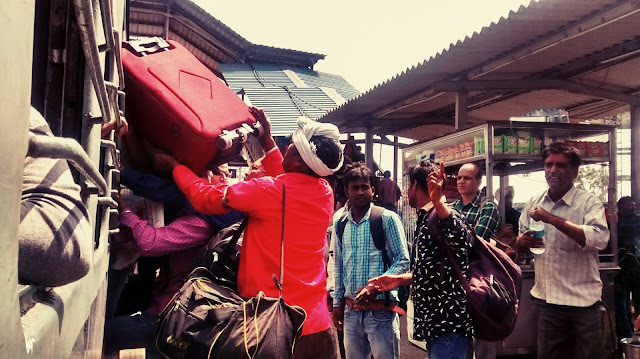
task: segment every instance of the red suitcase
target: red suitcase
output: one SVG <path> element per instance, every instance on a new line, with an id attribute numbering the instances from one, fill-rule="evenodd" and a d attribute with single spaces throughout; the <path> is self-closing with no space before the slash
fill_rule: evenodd
<path id="1" fill-rule="evenodd" d="M 133 41 L 125 45 L 121 54 L 125 72 L 126 108 L 126 117 L 139 134 L 153 144 L 168 151 L 197 174 L 202 173 L 204 169 L 226 161 L 237 154 L 249 133 L 256 134 L 259 128 L 245 103 L 225 84 L 184 47 L 174 41 L 155 38 L 144 42 Z"/>

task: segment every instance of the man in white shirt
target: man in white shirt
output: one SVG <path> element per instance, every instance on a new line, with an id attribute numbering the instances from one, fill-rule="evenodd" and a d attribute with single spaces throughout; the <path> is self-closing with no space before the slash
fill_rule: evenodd
<path id="1" fill-rule="evenodd" d="M 539 304 L 540 312 L 538 323 L 538 358 L 598 358 L 604 346 L 600 313 L 601 307 L 602 282 L 600 278 L 598 252 L 608 246 L 609 234 L 603 205 L 594 195 L 573 185 L 581 160 L 577 151 L 563 143 L 554 143 L 543 152 L 545 176 L 549 189 L 540 195 L 532 197 L 523 209 L 519 224 L 520 235 L 517 240 L 518 248 L 545 248 L 544 252 L 535 255 L 535 285 L 530 292 Z M 529 226 L 535 221 L 544 222 L 544 241 L 533 236 Z"/>

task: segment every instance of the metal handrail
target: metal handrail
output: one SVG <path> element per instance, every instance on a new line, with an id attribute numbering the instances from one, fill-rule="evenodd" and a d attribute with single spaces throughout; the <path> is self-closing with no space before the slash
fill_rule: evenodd
<path id="1" fill-rule="evenodd" d="M 106 83 L 103 77 L 98 48 L 95 27 L 93 19 L 93 8 L 90 1 L 80 0 L 74 0 L 74 4 L 76 17 L 83 49 L 90 72 L 90 76 L 95 90 L 102 114 L 104 122 L 110 123 L 115 118 L 117 122 L 117 127 L 121 127 L 121 120 L 117 111 L 113 111 L 109 103 L 109 96 L 107 92 Z M 112 39 L 113 33 L 106 35 L 108 44 Z M 108 29 L 109 33 L 113 29 Z"/>
<path id="2" fill-rule="evenodd" d="M 122 62 L 121 53 L 119 49 L 117 50 L 114 49 L 115 53 L 116 62 L 119 84 L 119 89 L 122 90 L 124 87 L 124 72 Z M 114 38 L 116 43 L 116 44 L 120 44 L 121 40 L 120 35 L 121 37 L 120 31 L 116 29 L 113 29 Z M 119 91 L 119 95 L 120 93 L 121 91 Z M 124 109 L 121 110 L 124 111 Z"/>
<path id="3" fill-rule="evenodd" d="M 83 176 L 97 186 L 101 195 L 106 195 L 108 192 L 107 184 L 102 175 L 94 165 L 82 147 L 77 141 L 67 138 L 60 138 L 41 135 L 37 135 L 30 133 L 29 138 L 28 156 L 59 159 L 65 159 L 71 163 Z"/>

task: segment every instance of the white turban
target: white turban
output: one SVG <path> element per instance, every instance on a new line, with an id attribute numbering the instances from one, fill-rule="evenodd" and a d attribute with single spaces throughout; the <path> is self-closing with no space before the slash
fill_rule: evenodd
<path id="1" fill-rule="evenodd" d="M 315 145 L 309 142 L 312 136 L 320 136 L 328 138 L 339 144 L 339 138 L 340 134 L 338 128 L 332 124 L 317 122 L 305 117 L 299 117 L 297 121 L 298 129 L 292 134 L 292 139 L 295 146 L 303 160 L 317 175 L 322 177 L 330 175 L 340 169 L 343 163 L 343 159 L 342 152 L 340 152 L 340 160 L 336 168 L 331 169 L 317 156 Z"/>

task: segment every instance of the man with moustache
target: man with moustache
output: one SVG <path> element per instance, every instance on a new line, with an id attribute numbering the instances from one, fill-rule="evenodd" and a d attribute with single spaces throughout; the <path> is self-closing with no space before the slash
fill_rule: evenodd
<path id="1" fill-rule="evenodd" d="M 337 346 L 334 332 L 330 328 L 331 320 L 326 303 L 326 268 L 324 260 L 324 249 L 326 242 L 326 229 L 333 213 L 333 192 L 328 182 L 323 178 L 332 174 L 342 167 L 343 158 L 339 143 L 339 132 L 336 126 L 317 122 L 306 118 L 298 118 L 298 129 L 292 134 L 292 142 L 283 159 L 271 134 L 270 123 L 262 110 L 251 108 L 251 113 L 263 126 L 264 134 L 258 138 L 266 155 L 261 161 L 265 168 L 273 168 L 266 176 L 228 186 L 224 185 L 213 186 L 198 177 L 186 167 L 181 165 L 171 155 L 165 155 L 166 166 L 172 169 L 173 178 L 195 209 L 203 213 L 218 214 L 234 209 L 245 212 L 249 219 L 244 234 L 238 272 L 238 294 L 243 297 L 252 297 L 263 291 L 267 296 L 276 297 L 281 293 L 286 303 L 302 307 L 308 313 L 301 337 L 295 344 L 294 358 L 337 358 Z M 280 272 L 282 222 L 284 221 L 284 278 L 281 292 L 271 275 Z"/>
<path id="2" fill-rule="evenodd" d="M 544 252 L 535 256 L 535 284 L 530 292 L 539 306 L 537 353 L 538 358 L 599 358 L 604 347 L 601 316 L 602 304 L 601 300 L 602 282 L 600 278 L 598 252 L 607 247 L 609 235 L 604 208 L 600 200 L 588 191 L 576 188 L 574 184 L 582 160 L 576 149 L 563 143 L 555 143 L 543 151 L 544 171 L 549 188 L 541 194 L 531 198 L 524 208 L 520 219 L 517 246 L 521 248 L 544 247 Z M 532 221 L 544 222 L 544 245 L 539 238 L 533 237 L 529 227 Z"/>

